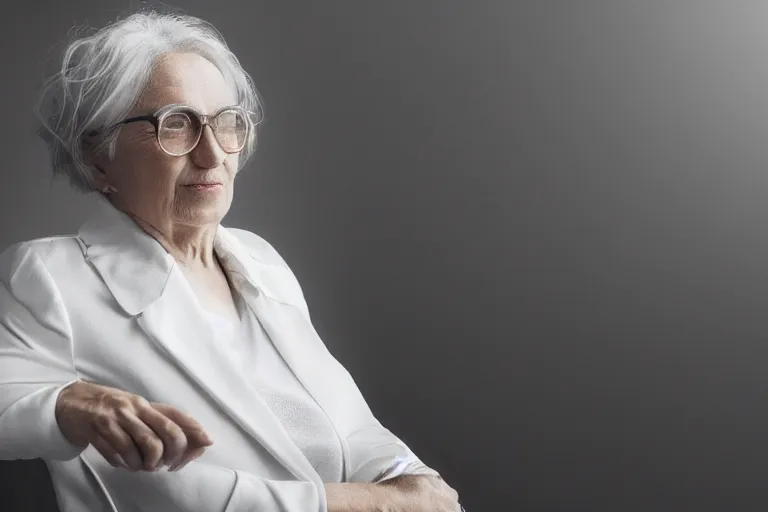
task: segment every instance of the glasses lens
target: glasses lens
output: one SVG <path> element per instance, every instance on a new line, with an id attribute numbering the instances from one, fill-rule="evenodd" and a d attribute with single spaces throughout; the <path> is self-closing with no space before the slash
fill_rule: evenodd
<path id="1" fill-rule="evenodd" d="M 198 140 L 200 131 L 200 124 L 192 115 L 182 112 L 170 114 L 164 118 L 160 124 L 158 134 L 158 139 L 161 146 L 165 151 L 173 155 L 181 155 L 187 153 L 194 147 Z"/>
<path id="2" fill-rule="evenodd" d="M 248 131 L 247 119 L 244 113 L 237 109 L 222 111 L 213 122 L 213 126 L 217 139 L 223 150 L 230 153 L 239 151 L 244 147 Z"/>

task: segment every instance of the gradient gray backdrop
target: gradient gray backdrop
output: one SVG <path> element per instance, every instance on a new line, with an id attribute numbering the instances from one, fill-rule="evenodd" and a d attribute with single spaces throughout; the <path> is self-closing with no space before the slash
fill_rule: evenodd
<path id="1" fill-rule="evenodd" d="M 172 5 L 211 21 L 222 32 L 265 96 L 268 118 L 260 151 L 238 180 L 235 203 L 225 223 L 259 232 L 279 249 L 302 282 L 316 326 L 329 347 L 351 371 L 379 418 L 458 488 L 469 511 L 748 511 L 766 504 L 768 399 L 768 4 L 763 1 L 480 0 L 176 1 Z M 68 28 L 75 23 L 103 24 L 132 4 L 79 0 L 75 2 L 18 2 L 5 12 L 0 42 L 3 167 L 0 244 L 76 230 L 90 206 L 62 182 L 51 182 L 44 146 L 33 135 L 32 103 L 49 58 L 58 58 Z M 9 486 L 25 486 L 45 502 L 47 485 L 3 463 L 2 497 L 9 496 Z"/>

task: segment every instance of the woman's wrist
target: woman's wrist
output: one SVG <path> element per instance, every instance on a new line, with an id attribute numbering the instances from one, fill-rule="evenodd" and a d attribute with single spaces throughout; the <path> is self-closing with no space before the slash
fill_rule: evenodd
<path id="1" fill-rule="evenodd" d="M 402 491 L 396 487 L 375 484 L 357 483 L 332 483 L 325 485 L 328 512 L 394 512 L 408 509 L 404 505 Z"/>
<path id="2" fill-rule="evenodd" d="M 359 483 L 341 483 L 325 484 L 328 512 L 412 512 L 440 510 L 453 512 L 461 510 L 458 500 L 458 494 L 439 477 L 420 475 L 404 475 L 377 484 Z"/>
<path id="3" fill-rule="evenodd" d="M 325 488 L 328 512 L 378 512 L 372 484 L 352 483 L 331 483 L 325 484 Z"/>

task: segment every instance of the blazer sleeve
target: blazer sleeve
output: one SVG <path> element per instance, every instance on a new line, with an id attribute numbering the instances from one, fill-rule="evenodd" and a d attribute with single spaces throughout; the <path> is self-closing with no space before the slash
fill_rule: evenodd
<path id="1" fill-rule="evenodd" d="M 406 444 L 385 427 L 371 414 L 369 422 L 347 436 L 346 440 L 349 452 L 350 461 L 346 480 L 350 482 L 367 483 L 379 483 L 403 475 L 423 475 L 440 476 L 438 472 L 424 464 L 410 449 Z"/>
<path id="2" fill-rule="evenodd" d="M 405 443 L 380 423 L 373 414 L 350 374 L 333 356 L 329 354 L 333 362 L 331 370 L 341 375 L 337 382 L 346 389 L 339 389 L 339 395 L 347 398 L 351 408 L 355 408 L 355 414 L 349 414 L 355 424 L 346 429 L 344 440 L 348 461 L 345 481 L 359 483 L 376 483 L 407 474 L 419 474 L 440 476 L 438 472 L 424 464 Z M 258 258 L 269 263 L 285 267 L 290 277 L 291 295 L 295 304 L 302 310 L 311 324 L 308 307 L 299 282 L 283 257 L 265 240 L 257 235 L 241 230 L 233 230 L 250 248 L 258 254 Z"/>
<path id="3" fill-rule="evenodd" d="M 55 416 L 55 406 L 60 390 L 79 379 L 73 365 L 71 328 L 56 285 L 41 259 L 27 242 L 12 247 L 0 254 L 0 460 L 41 458 L 49 460 L 71 460 L 83 450 L 69 442 L 60 431 Z"/>
<path id="4" fill-rule="evenodd" d="M 352 377 L 344 367 L 330 355 L 334 362 L 328 370 L 339 375 L 335 379 L 339 388 L 338 393 L 346 405 L 344 441 L 346 446 L 348 464 L 346 470 L 345 481 L 359 483 L 377 483 L 404 475 L 423 475 L 440 476 L 438 472 L 424 464 L 404 442 L 379 422 L 374 415 Z"/>
<path id="5" fill-rule="evenodd" d="M 40 256 L 27 244 L 20 244 L 0 254 L 0 460 L 40 458 L 55 461 L 71 460 L 82 454 L 88 459 L 106 462 L 94 447 L 81 448 L 72 444 L 62 435 L 55 417 L 55 405 L 60 390 L 79 379 L 73 363 L 72 336 L 68 316 L 55 283 Z M 178 472 L 147 472 L 125 473 L 131 478 L 147 479 L 142 492 L 120 497 L 130 500 L 141 510 L 154 510 L 158 503 L 171 503 L 191 512 L 326 512 L 325 491 L 311 482 L 280 481 L 268 480 L 246 472 L 205 463 L 201 461 L 194 461 Z M 110 467 L 102 468 L 109 471 L 126 471 Z"/>
<path id="6" fill-rule="evenodd" d="M 119 479 L 126 478 L 140 481 L 131 488 L 140 488 L 142 492 L 124 492 L 114 496 L 114 507 L 119 510 L 161 510 L 163 504 L 167 510 L 181 510 L 189 512 L 328 512 L 324 486 L 305 481 L 287 481 L 266 479 L 245 471 L 207 463 L 200 459 L 193 461 L 177 472 L 162 470 L 155 472 L 133 472 L 109 466 L 91 446 L 85 456 L 90 461 L 99 460 L 99 474 L 109 488 L 119 486 Z M 114 481 L 107 472 L 113 472 Z"/>

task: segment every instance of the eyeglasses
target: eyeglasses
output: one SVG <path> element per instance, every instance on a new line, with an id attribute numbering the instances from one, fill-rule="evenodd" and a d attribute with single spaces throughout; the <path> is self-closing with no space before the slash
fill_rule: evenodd
<path id="1" fill-rule="evenodd" d="M 161 108 L 152 114 L 133 117 L 124 120 L 115 126 L 141 121 L 150 121 L 155 128 L 157 142 L 163 151 L 172 156 L 180 156 L 190 153 L 198 144 L 202 136 L 203 130 L 206 125 L 210 126 L 219 145 L 227 153 L 232 154 L 242 151 L 253 129 L 263 118 L 262 113 L 249 111 L 239 106 L 230 106 L 224 107 L 211 115 L 205 115 L 186 105 L 172 104 Z"/>

